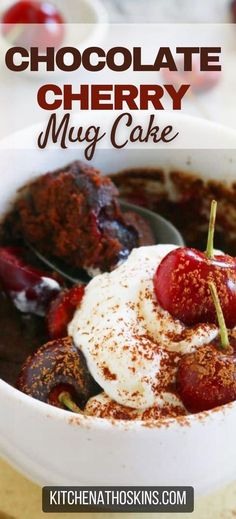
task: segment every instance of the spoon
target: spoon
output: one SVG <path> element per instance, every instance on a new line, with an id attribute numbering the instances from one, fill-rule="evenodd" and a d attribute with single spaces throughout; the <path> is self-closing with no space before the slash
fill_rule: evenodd
<path id="1" fill-rule="evenodd" d="M 156 244 L 164 244 L 168 243 L 180 246 L 184 246 L 184 242 L 182 236 L 173 224 L 158 214 L 146 209 L 124 201 L 120 201 L 122 211 L 130 211 L 135 212 L 145 219 L 148 223 L 152 231 Z M 74 284 L 80 283 L 87 284 L 92 278 L 87 274 L 85 270 L 71 267 L 59 259 L 54 257 L 50 258 L 45 256 L 40 252 L 31 244 L 27 242 L 27 245 L 38 258 L 48 267 L 59 274 L 65 279 Z"/>

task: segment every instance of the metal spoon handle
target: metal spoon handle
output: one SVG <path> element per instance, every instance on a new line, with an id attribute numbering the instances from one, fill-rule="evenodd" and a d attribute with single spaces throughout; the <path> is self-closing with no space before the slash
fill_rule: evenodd
<path id="1" fill-rule="evenodd" d="M 48 267 L 53 271 L 55 271 L 73 284 L 87 284 L 89 279 L 85 272 L 84 277 L 83 279 L 83 273 L 81 273 L 81 277 L 77 277 L 70 274 L 65 270 L 58 265 L 58 261 L 55 259 L 51 260 L 40 253 L 33 245 L 28 242 L 26 242 L 26 244 L 29 248 L 38 258 L 41 261 Z"/>

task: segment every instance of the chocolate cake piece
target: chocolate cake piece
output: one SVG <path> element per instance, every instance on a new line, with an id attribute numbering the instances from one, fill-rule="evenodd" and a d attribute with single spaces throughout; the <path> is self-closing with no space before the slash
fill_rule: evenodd
<path id="1" fill-rule="evenodd" d="M 18 229 L 25 239 L 41 252 L 61 259 L 74 267 L 83 268 L 87 270 L 99 269 L 101 271 L 110 271 L 121 259 L 125 259 L 133 248 L 139 246 L 139 235 L 137 230 L 132 224 L 126 223 L 119 206 L 117 189 L 109 178 L 101 175 L 99 171 L 81 162 L 77 161 L 63 169 L 43 175 L 38 178 L 21 191 L 20 196 L 16 203 L 16 212 L 19 218 Z"/>

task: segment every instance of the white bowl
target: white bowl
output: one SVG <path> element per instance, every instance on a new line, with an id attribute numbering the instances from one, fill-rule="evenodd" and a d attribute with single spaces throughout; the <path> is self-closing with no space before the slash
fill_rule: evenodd
<path id="1" fill-rule="evenodd" d="M 235 447 L 236 427 L 236 402 L 212 411 L 190 416 L 186 419 L 166 420 L 149 423 L 113 421 L 91 417 L 84 417 L 49 406 L 23 394 L 3 381 L 0 381 L 0 431 L 1 453 L 5 458 L 28 477 L 42 485 L 193 485 L 197 493 L 206 493 L 233 480 L 236 473 Z M 121 167 L 152 166 L 178 167 L 183 170 L 199 172 L 204 178 L 216 178 L 228 181 L 235 181 L 236 169 L 236 150 L 218 150 L 200 152 L 196 150 L 156 150 L 134 151 L 98 150 L 94 163 L 106 172 L 116 171 Z M 81 156 L 77 150 L 29 150 L 34 129 L 30 128 L 0 145 L 1 174 L 0 179 L 0 213 L 5 210 L 16 189 L 33 176 L 55 168 Z M 193 133 L 197 131 L 219 132 L 219 128 L 208 122 L 182 116 L 181 120 Z M 24 141 L 26 150 L 13 150 L 9 144 L 17 139 L 18 144 Z M 236 135 L 221 127 L 222 137 L 227 140 L 227 136 L 236 142 Z"/>

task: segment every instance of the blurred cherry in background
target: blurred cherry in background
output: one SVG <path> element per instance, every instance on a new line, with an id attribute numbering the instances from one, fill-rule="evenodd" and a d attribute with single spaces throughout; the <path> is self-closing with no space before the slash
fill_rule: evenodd
<path id="1" fill-rule="evenodd" d="M 171 71 L 165 68 L 162 73 L 164 81 L 167 83 L 173 84 L 178 87 L 183 83 L 190 84 L 192 93 L 197 94 L 205 92 L 210 90 L 218 84 L 221 75 L 221 71 L 200 71 L 200 60 L 198 56 L 194 56 L 192 62 L 192 70 L 188 72 L 189 71 L 184 71 L 183 63 L 182 59 L 177 62 L 178 71 Z"/>
<path id="2" fill-rule="evenodd" d="M 64 37 L 64 28 L 63 24 L 65 21 L 55 5 L 48 1 L 26 0 L 19 0 L 18 2 L 14 3 L 3 13 L 1 21 L 6 26 L 3 29 L 3 33 L 5 37 L 11 44 L 24 46 L 26 47 L 35 46 L 42 49 L 50 46 L 58 48 L 62 44 Z M 36 27 L 31 27 L 33 23 Z"/>

